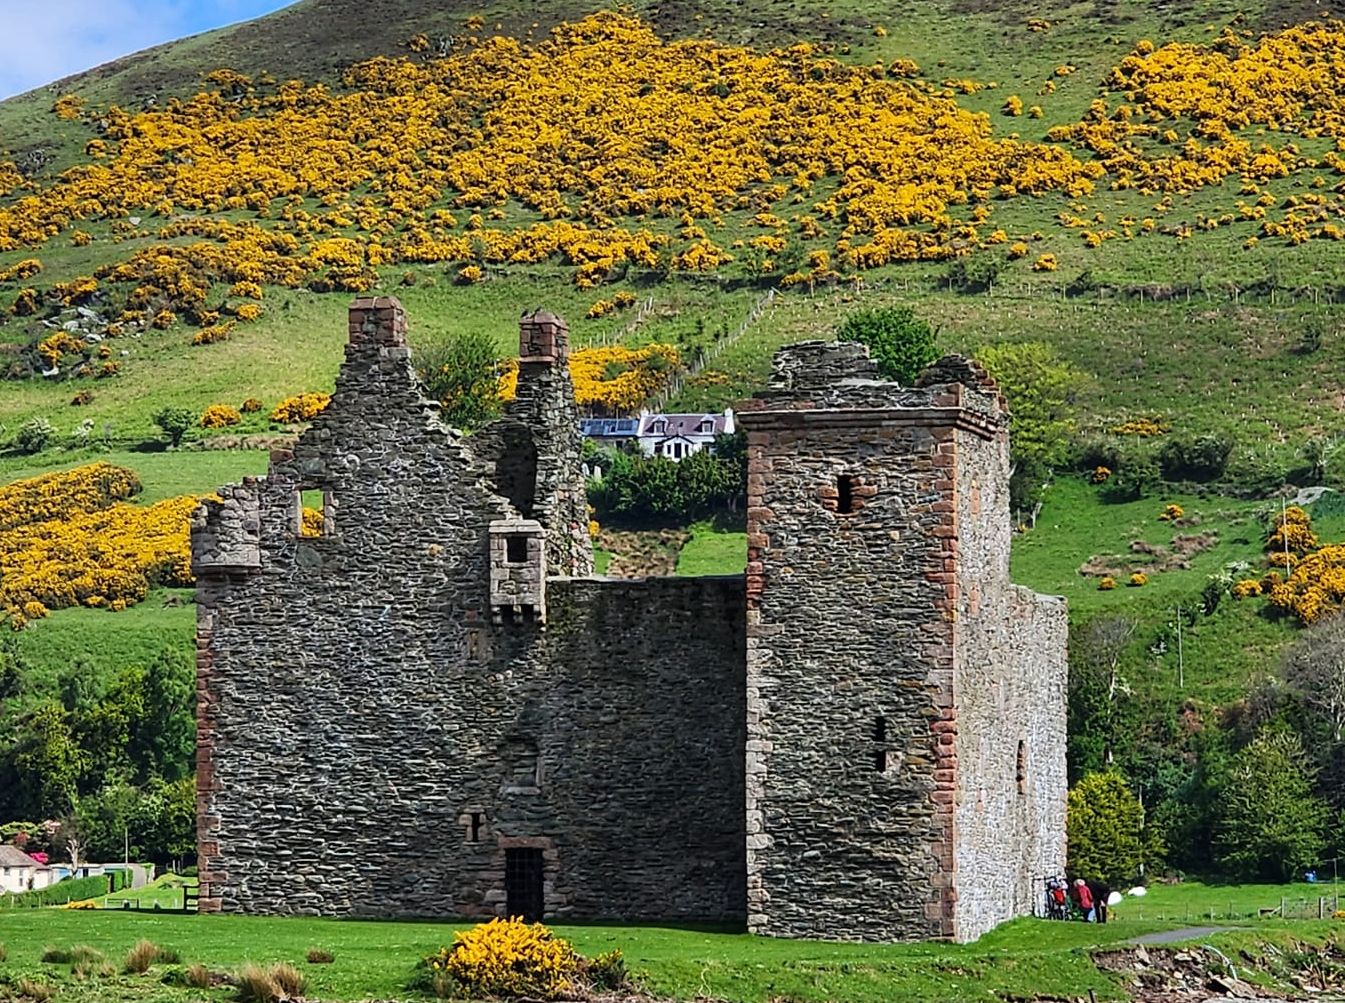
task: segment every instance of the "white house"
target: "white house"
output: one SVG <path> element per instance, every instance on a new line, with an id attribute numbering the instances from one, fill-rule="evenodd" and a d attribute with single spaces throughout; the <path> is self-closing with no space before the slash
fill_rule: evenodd
<path id="1" fill-rule="evenodd" d="M 659 414 L 641 413 L 637 440 L 642 451 L 648 455 L 660 455 L 676 461 L 712 446 L 716 435 L 733 433 L 735 429 L 733 409 L 726 409 L 723 413 Z"/>
<path id="2" fill-rule="evenodd" d="M 0 845 L 0 893 L 19 893 L 47 887 L 53 881 L 51 869 L 11 844 Z"/>

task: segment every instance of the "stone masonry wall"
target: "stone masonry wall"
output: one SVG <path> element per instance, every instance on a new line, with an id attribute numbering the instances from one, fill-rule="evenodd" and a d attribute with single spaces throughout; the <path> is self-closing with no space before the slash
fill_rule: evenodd
<path id="1" fill-rule="evenodd" d="M 848 939 L 913 939 L 950 934 L 951 790 L 939 796 L 941 738 L 934 726 L 951 700 L 952 672 L 948 551 L 952 482 L 951 432 L 935 414 L 886 412 L 879 415 L 811 410 L 808 406 L 846 378 L 848 362 L 820 348 L 828 373 L 825 381 L 810 380 L 806 358 L 786 356 L 800 366 L 764 405 L 768 410 L 740 414 L 748 435 L 748 916 L 750 929 L 760 934 Z M 839 484 L 847 476 L 855 512 L 842 513 Z M 867 378 L 863 356 L 852 359 L 856 380 Z"/>
<path id="2" fill-rule="evenodd" d="M 959 601 L 956 637 L 957 769 L 959 778 L 955 816 L 956 940 L 972 941 L 1007 919 L 1040 912 L 1045 897 L 1043 878 L 1064 872 L 1065 758 L 1066 616 L 1064 600 L 1040 596 L 1007 583 L 1011 528 L 1008 492 L 1008 439 L 1003 431 L 989 439 L 968 431 L 958 431 Z"/>
<path id="3" fill-rule="evenodd" d="M 1007 414 L 997 389 L 980 368 L 954 356 L 939 360 L 911 390 L 877 380 L 861 347 L 810 343 L 783 350 L 756 410 L 740 414 L 749 436 L 748 690 L 748 912 L 750 929 L 765 934 L 873 939 L 975 938 L 1001 920 L 1032 911 L 1035 877 L 1058 860 L 1064 834 L 1064 605 L 1008 585 Z M 1017 794 L 1017 745 L 1024 739 L 1025 794 Z"/>
<path id="4" fill-rule="evenodd" d="M 742 837 L 742 701 L 741 580 L 630 584 L 552 578 L 546 585 L 547 620 L 493 620 L 490 603 L 490 524 L 515 525 L 520 513 L 495 487 L 502 478 L 496 456 L 480 457 L 469 440 L 440 423 L 437 406 L 423 399 L 411 368 L 404 316 L 395 300 L 357 300 L 351 312 L 350 342 L 332 403 L 291 450 L 274 452 L 269 473 L 198 511 L 193 538 L 198 577 L 198 831 L 203 910 L 379 916 L 499 915 L 505 911 L 504 862 L 509 848 L 530 847 L 543 851 L 547 915 L 625 919 L 741 919 Z M 300 494 L 311 489 L 326 498 L 325 535 L 299 537 Z M 533 511 L 553 520 L 566 507 L 549 495 Z M 552 484 L 575 483 L 557 471 Z"/>

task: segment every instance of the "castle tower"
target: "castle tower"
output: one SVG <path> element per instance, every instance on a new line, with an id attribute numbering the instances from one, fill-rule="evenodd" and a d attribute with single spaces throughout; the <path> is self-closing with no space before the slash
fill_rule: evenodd
<path id="1" fill-rule="evenodd" d="M 995 385 L 978 366 L 953 356 L 938 362 L 913 389 L 880 380 L 862 345 L 812 342 L 780 351 L 770 386 L 740 418 L 748 436 L 747 880 L 749 929 L 760 934 L 841 939 L 974 939 L 1000 921 L 1035 910 L 1044 878 L 1064 870 L 1065 604 L 1009 585 L 1007 411 Z"/>

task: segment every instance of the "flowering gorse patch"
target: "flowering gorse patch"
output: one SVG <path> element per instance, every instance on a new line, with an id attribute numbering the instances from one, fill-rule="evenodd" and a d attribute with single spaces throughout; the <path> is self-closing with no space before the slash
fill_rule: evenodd
<path id="1" fill-rule="evenodd" d="M 119 610 L 142 599 L 153 585 L 191 586 L 189 520 L 200 499 L 186 495 L 143 507 L 126 503 L 141 487 L 133 472 L 101 463 L 18 482 L 0 488 L 0 611 L 16 630 L 56 609 L 79 605 Z"/>
<path id="2" fill-rule="evenodd" d="M 556 936 L 544 925 L 513 918 L 494 920 L 457 933 L 452 946 L 443 948 L 423 961 L 423 969 L 428 971 L 429 988 L 440 997 L 557 999 L 568 993 L 580 972 L 580 959 L 568 942 Z"/>

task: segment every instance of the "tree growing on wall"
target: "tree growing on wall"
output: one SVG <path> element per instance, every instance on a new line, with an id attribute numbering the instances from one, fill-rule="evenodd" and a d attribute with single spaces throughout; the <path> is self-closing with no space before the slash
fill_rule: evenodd
<path id="1" fill-rule="evenodd" d="M 936 332 L 909 307 L 900 306 L 858 311 L 847 316 L 837 331 L 838 340 L 860 342 L 867 346 L 880 374 L 905 386 L 912 386 L 923 369 L 938 359 Z"/>
<path id="2" fill-rule="evenodd" d="M 1084 776 L 1069 792 L 1067 813 L 1068 865 L 1071 874 L 1118 883 L 1130 881 L 1141 875 L 1145 864 L 1160 854 L 1161 848 L 1145 831 L 1143 807 L 1120 772 L 1109 770 Z"/>
<path id="3" fill-rule="evenodd" d="M 491 421 L 500 414 L 502 407 L 499 383 L 500 359 L 496 346 L 488 334 L 477 329 L 453 335 L 446 341 L 428 348 L 418 355 L 416 369 L 427 393 L 442 405 L 445 420 L 453 426 L 470 430 Z"/>

